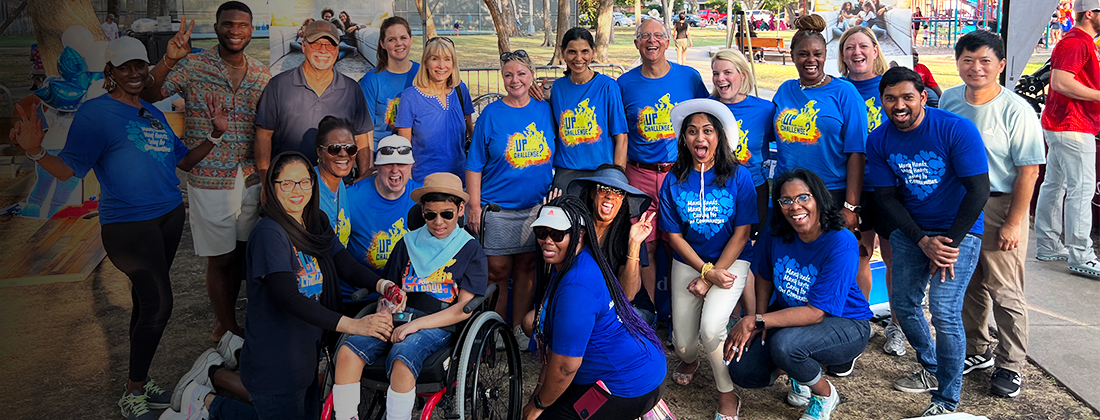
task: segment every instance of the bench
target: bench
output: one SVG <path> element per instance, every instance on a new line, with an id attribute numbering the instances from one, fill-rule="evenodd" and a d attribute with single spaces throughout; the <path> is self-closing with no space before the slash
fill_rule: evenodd
<path id="1" fill-rule="evenodd" d="M 766 47 L 759 53 L 761 58 L 762 59 L 770 57 L 774 58 L 777 57 L 781 59 L 783 65 L 787 65 L 786 61 L 790 56 L 791 52 L 789 48 L 773 47 Z"/>

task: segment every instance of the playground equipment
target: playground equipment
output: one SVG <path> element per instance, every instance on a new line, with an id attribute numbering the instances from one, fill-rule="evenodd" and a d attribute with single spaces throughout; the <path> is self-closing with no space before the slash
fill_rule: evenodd
<path id="1" fill-rule="evenodd" d="M 914 17 L 912 21 L 921 23 L 921 31 L 927 34 L 922 33 L 920 37 L 928 43 L 924 46 L 953 46 L 959 37 L 980 27 L 996 31 L 1000 31 L 999 23 L 1001 15 L 1001 5 L 999 0 L 916 0 L 912 2 L 913 11 L 920 8 L 924 17 Z"/>

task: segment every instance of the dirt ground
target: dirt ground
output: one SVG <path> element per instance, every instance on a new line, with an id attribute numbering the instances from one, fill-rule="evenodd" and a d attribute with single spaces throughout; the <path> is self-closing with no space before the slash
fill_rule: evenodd
<path id="1" fill-rule="evenodd" d="M 0 288 L 0 411 L 0 418 L 13 419 L 81 418 L 109 419 L 119 417 L 117 401 L 125 383 L 128 351 L 127 329 L 131 305 L 128 279 L 106 259 L 94 273 L 81 282 Z M 173 314 L 150 375 L 166 388 L 172 388 L 201 352 L 212 345 L 208 339 L 213 320 L 204 288 L 205 261 L 194 256 L 189 230 L 186 226 L 172 272 L 175 303 Z M 906 357 L 888 357 L 880 350 L 883 343 L 882 326 L 873 326 L 874 336 L 851 377 L 830 379 L 841 394 L 842 402 L 834 418 L 847 419 L 898 419 L 918 415 L 928 401 L 928 396 L 906 394 L 892 390 L 892 381 L 918 368 L 911 350 Z M 1076 399 L 1053 378 L 1030 364 L 1024 373 L 1024 391 L 1016 399 L 1001 399 L 988 396 L 989 371 L 970 374 L 964 381 L 961 410 L 995 419 L 1100 419 L 1093 411 Z M 679 420 L 712 419 L 717 397 L 709 367 L 703 362 L 692 385 L 684 387 L 667 380 L 664 398 Z M 802 412 L 783 403 L 787 387 L 778 385 L 760 390 L 738 390 L 743 400 L 742 419 L 797 419 Z M 24 238 L 41 226 L 41 221 L 16 218 L 0 223 L 0 261 L 16 251 Z M 524 389 L 528 394 L 533 387 L 538 369 L 538 357 L 526 352 L 523 356 Z M 16 181 L 5 175 L 0 177 L 0 192 Z M 675 355 L 669 350 L 669 370 L 675 366 Z M 245 300 L 238 301 L 242 323 Z"/>

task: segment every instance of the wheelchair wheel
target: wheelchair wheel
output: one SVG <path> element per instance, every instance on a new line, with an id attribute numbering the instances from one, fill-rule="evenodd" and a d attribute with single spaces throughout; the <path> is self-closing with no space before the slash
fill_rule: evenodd
<path id="1" fill-rule="evenodd" d="M 521 368 L 518 349 L 507 325 L 496 312 L 485 312 L 478 316 L 475 320 L 463 345 L 457 377 L 456 394 L 460 412 L 468 419 L 502 420 L 521 417 L 522 399 Z M 496 344 L 500 339 L 504 344 L 503 350 L 497 350 Z"/>

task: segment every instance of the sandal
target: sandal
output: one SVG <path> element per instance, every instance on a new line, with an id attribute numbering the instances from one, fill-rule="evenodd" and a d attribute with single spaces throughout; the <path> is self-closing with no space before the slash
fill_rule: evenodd
<path id="1" fill-rule="evenodd" d="M 714 420 L 739 420 L 739 415 L 741 407 L 741 401 L 739 397 L 735 414 L 732 416 L 725 415 L 718 412 L 715 413 Z"/>
<path id="2" fill-rule="evenodd" d="M 673 381 L 679 384 L 684 386 L 688 385 L 692 382 L 695 372 L 689 373 L 682 373 L 675 370 L 672 373 L 672 377 Z M 685 364 L 681 361 L 676 370 L 681 366 Z M 698 365 L 696 365 L 696 370 L 698 369 Z"/>

